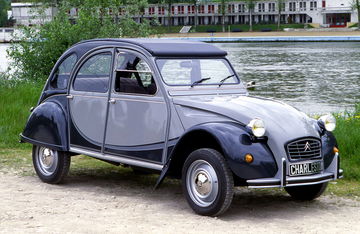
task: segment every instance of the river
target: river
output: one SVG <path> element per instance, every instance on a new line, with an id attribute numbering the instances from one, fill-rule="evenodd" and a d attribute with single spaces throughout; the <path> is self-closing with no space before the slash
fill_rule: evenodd
<path id="1" fill-rule="evenodd" d="M 242 79 L 247 82 L 251 81 L 255 81 L 258 86 L 254 91 L 250 91 L 251 95 L 274 98 L 285 102 L 294 106 L 308 114 L 316 114 L 332 112 L 340 112 L 353 109 L 355 103 L 360 102 L 360 43 L 341 43 L 336 43 L 216 43 L 215 45 L 227 51 L 229 55 L 229 59 Z M 7 65 L 7 60 L 5 57 L 7 44 L 0 44 L 0 71 L 6 69 Z"/>

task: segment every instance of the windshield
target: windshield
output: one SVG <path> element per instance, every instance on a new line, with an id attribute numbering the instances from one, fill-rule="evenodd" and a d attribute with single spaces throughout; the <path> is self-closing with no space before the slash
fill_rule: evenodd
<path id="1" fill-rule="evenodd" d="M 233 70 L 230 66 L 227 60 L 223 59 L 158 59 L 157 64 L 162 76 L 165 83 L 169 85 L 188 85 L 195 86 L 193 85 L 214 84 L 234 84 L 238 83 L 238 79 L 235 74 Z"/>

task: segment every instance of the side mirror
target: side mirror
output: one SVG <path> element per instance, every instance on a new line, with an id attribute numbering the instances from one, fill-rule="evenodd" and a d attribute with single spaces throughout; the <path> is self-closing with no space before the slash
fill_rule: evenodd
<path id="1" fill-rule="evenodd" d="M 249 90 L 255 90 L 256 86 L 256 82 L 255 81 L 251 81 L 246 83 L 246 88 Z"/>

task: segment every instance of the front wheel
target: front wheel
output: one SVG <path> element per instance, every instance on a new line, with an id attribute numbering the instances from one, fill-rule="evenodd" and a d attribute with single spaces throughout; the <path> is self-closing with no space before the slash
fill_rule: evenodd
<path id="1" fill-rule="evenodd" d="M 32 156 L 34 168 L 39 178 L 44 182 L 52 184 L 56 184 L 62 182 L 69 170 L 70 164 L 70 157 L 68 153 L 54 150 L 45 147 L 33 145 L 33 149 Z"/>
<path id="2" fill-rule="evenodd" d="M 233 198 L 234 188 L 233 176 L 223 156 L 217 151 L 213 149 L 204 148 L 193 151 L 185 161 L 182 171 L 182 183 L 183 191 L 188 202 L 191 207 L 197 214 L 211 216 L 217 216 L 225 212 L 229 208 Z"/>
<path id="3" fill-rule="evenodd" d="M 290 196 L 297 200 L 309 201 L 317 198 L 322 195 L 325 190 L 326 190 L 328 184 L 327 182 L 325 183 L 318 184 L 312 185 L 299 186 L 289 187 L 285 187 L 285 189 Z"/>

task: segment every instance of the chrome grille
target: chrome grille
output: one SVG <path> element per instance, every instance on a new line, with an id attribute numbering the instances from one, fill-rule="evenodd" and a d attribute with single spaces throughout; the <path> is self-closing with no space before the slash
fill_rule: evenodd
<path id="1" fill-rule="evenodd" d="M 292 142 L 287 145 L 287 150 L 289 158 L 293 160 L 308 159 L 316 159 L 321 158 L 321 143 L 320 141 L 316 139 L 306 138 L 307 139 L 302 139 Z"/>

